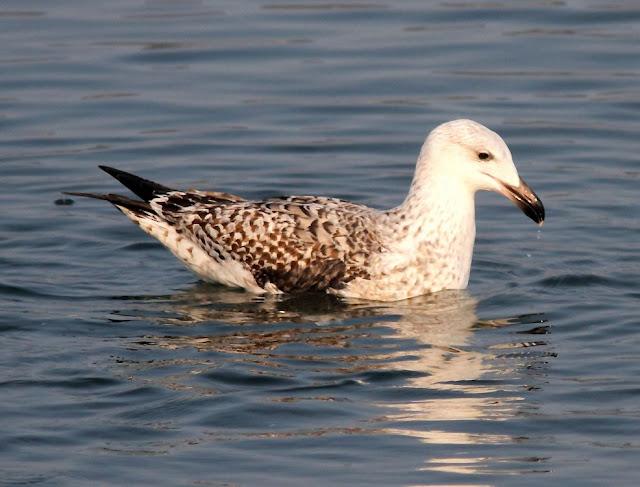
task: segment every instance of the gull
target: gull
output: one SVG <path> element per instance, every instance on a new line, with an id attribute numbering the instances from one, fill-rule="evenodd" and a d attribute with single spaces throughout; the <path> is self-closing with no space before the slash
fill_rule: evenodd
<path id="1" fill-rule="evenodd" d="M 385 301 L 401 300 L 446 289 L 465 289 L 468 284 L 475 238 L 475 193 L 480 190 L 495 191 L 507 197 L 536 223 L 543 224 L 546 212 L 540 199 L 518 174 L 508 147 L 499 135 L 477 122 L 461 119 L 441 124 L 429 133 L 418 156 L 414 177 L 404 202 L 395 208 L 383 211 L 335 198 L 312 196 L 275 197 L 257 201 L 222 192 L 175 190 L 112 167 L 98 166 L 141 198 L 135 199 L 116 194 L 66 193 L 108 201 L 144 231 L 157 239 L 201 279 L 259 294 L 275 294 L 308 291 L 323 291 L 343 297 Z"/>

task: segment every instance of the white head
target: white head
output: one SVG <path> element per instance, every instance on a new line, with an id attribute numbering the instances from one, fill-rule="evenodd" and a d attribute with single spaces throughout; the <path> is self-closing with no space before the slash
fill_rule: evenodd
<path id="1" fill-rule="evenodd" d="M 447 178 L 462 183 L 463 187 L 472 194 L 479 190 L 495 191 L 504 195 L 516 203 L 526 215 L 538 223 L 544 222 L 544 208 L 538 197 L 519 176 L 510 151 L 503 139 L 496 133 L 475 121 L 462 119 L 448 122 L 436 127 L 428 136 L 421 150 L 415 177 L 424 178 Z"/>

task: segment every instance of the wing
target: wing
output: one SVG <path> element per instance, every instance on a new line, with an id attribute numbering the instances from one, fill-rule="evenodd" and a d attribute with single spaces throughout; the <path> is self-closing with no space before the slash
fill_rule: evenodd
<path id="1" fill-rule="evenodd" d="M 270 284 L 285 292 L 339 288 L 356 277 L 368 278 L 367 263 L 372 254 L 380 252 L 382 245 L 380 237 L 375 231 L 378 213 L 370 208 L 336 199 L 301 196 L 274 198 L 258 202 L 240 200 L 233 197 L 219 197 L 221 193 L 185 192 L 174 191 L 149 201 L 154 210 L 213 257 L 221 261 L 229 259 L 242 263 L 252 274 L 259 286 L 264 287 Z"/>

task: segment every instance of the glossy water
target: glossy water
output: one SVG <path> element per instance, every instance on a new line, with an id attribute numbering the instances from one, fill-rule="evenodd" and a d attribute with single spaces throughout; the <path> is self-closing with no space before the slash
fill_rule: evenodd
<path id="1" fill-rule="evenodd" d="M 0 484 L 85 485 L 519 485 L 636 485 L 640 455 L 639 189 L 638 142 L 640 9 L 636 1 L 402 2 L 60 1 L 6 0 L 0 6 L 0 337 Z M 405 302 L 347 304 L 322 296 L 263 299 L 197 282 L 173 257 L 109 206 L 92 201 L 56 204 L 63 190 L 115 192 L 119 185 L 95 166 L 104 163 L 133 171 L 172 186 L 214 188 L 254 197 L 286 193 L 333 195 L 384 208 L 402 201 L 422 137 L 437 123 L 462 116 L 477 119 L 504 134 L 524 176 L 544 200 L 549 218 L 541 231 L 502 197 L 479 195 L 477 246 L 469 291 L 429 296 Z"/>

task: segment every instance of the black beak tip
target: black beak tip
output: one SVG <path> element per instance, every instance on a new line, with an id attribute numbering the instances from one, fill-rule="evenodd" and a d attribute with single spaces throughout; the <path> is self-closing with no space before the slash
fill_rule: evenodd
<path id="1" fill-rule="evenodd" d="M 533 203 L 525 202 L 521 207 L 522 211 L 531 219 L 536 223 L 540 225 L 544 224 L 545 216 L 545 209 L 541 201 L 537 199 L 537 201 Z"/>
<path id="2" fill-rule="evenodd" d="M 536 222 L 540 225 L 541 225 L 544 223 L 546 215 L 545 213 L 545 209 L 541 202 L 540 203 L 540 210 L 539 221 Z"/>
<path id="3" fill-rule="evenodd" d="M 520 183 L 517 187 L 502 183 L 505 190 L 503 194 L 518 206 L 522 212 L 536 223 L 542 225 L 545 219 L 545 209 L 543 204 L 535 192 L 528 186 L 524 180 L 520 179 Z"/>

